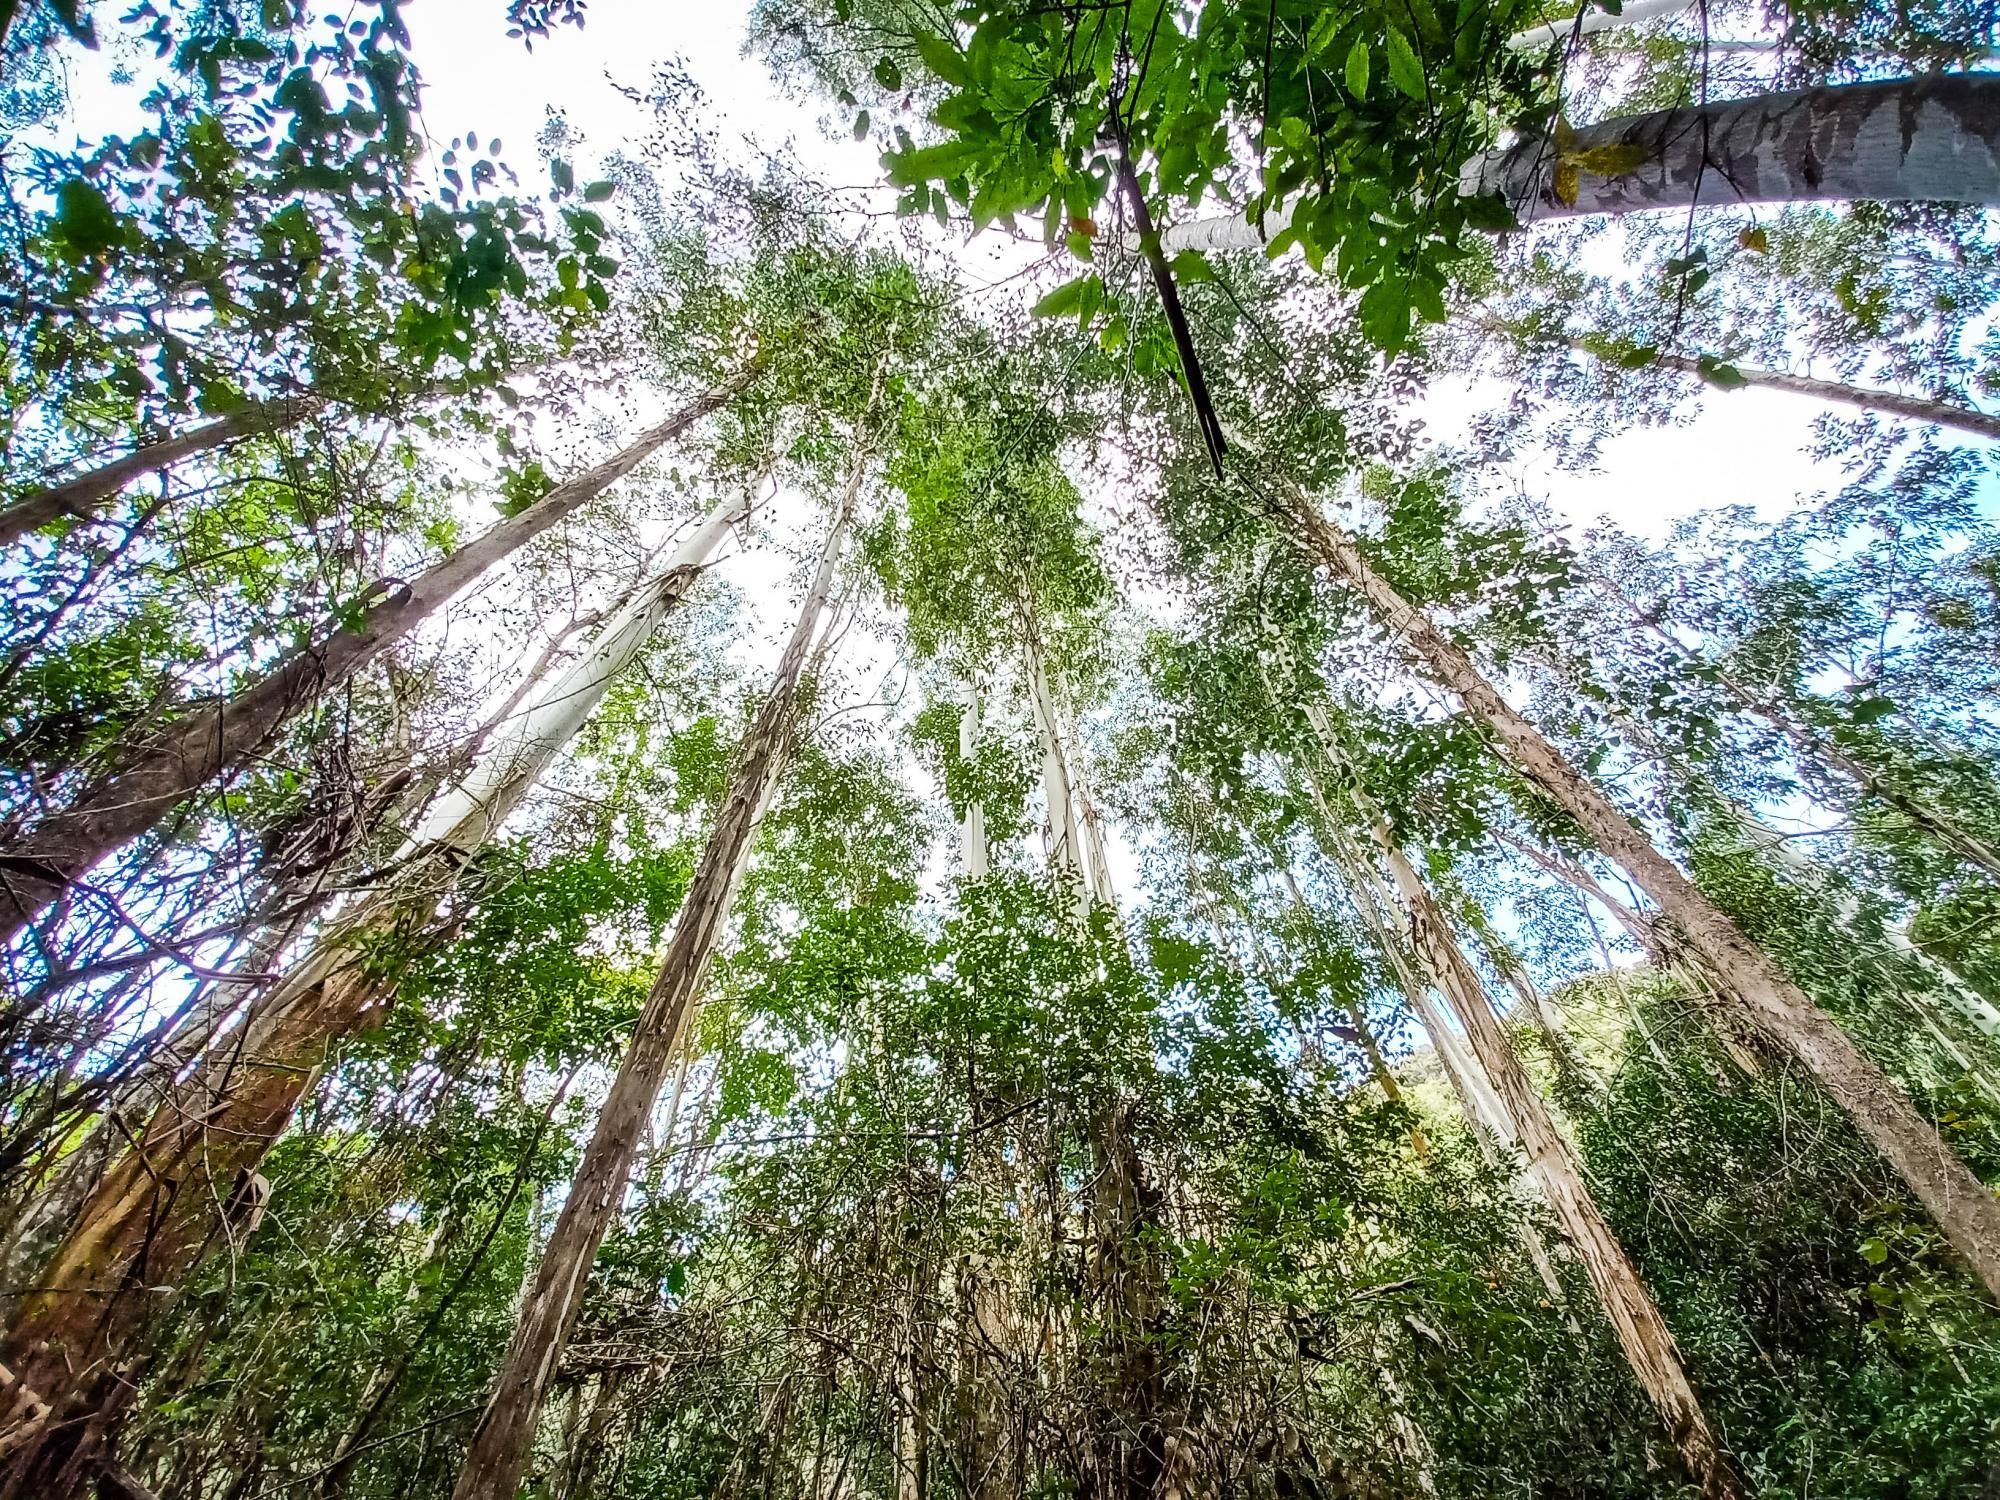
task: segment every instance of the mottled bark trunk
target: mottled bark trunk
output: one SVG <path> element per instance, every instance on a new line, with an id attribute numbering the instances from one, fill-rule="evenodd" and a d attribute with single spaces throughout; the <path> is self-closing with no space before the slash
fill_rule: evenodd
<path id="1" fill-rule="evenodd" d="M 278 430 L 298 420 L 309 407 L 299 400 L 254 404 L 177 434 L 142 444 L 131 453 L 37 491 L 0 510 L 0 547 L 8 546 L 62 516 L 89 519 L 131 482 L 181 461 L 211 451 L 252 432 Z"/>
<path id="2" fill-rule="evenodd" d="M 1737 1479 L 1722 1455 L 1666 1325 L 1639 1274 L 1589 1192 L 1577 1159 L 1507 1040 L 1472 967 L 1455 940 L 1441 908 L 1385 826 L 1378 822 L 1373 832 L 1409 911 L 1416 950 L 1463 1023 L 1481 1068 L 1512 1121 L 1532 1173 L 1589 1276 L 1631 1368 L 1659 1414 L 1703 1496 L 1721 1500 L 1741 1494 Z"/>
<path id="3" fill-rule="evenodd" d="M 1524 221 L 1585 214 L 1618 214 L 1649 209 L 1822 200 L 1931 201 L 1978 204 L 2000 203 L 2000 74 L 1944 74 L 1773 94 L 1616 119 L 1583 128 L 1560 150 L 1550 138 L 1534 137 L 1471 159 L 1461 168 L 1461 195 L 1500 194 Z M 1597 171 L 1577 160 L 1586 153 L 1621 150 L 1640 158 L 1629 170 Z"/>
<path id="4" fill-rule="evenodd" d="M 867 459 L 858 460 L 775 680 L 737 753 L 724 803 L 684 901 L 667 952 L 578 1167 L 454 1487 L 453 1500 L 512 1500 L 526 1470 L 547 1389 L 577 1316 L 594 1258 L 623 1199 L 635 1153 L 715 954 L 733 896 L 746 868 L 756 822 L 784 767 L 794 732 L 798 685 L 828 593 Z"/>
<path id="5" fill-rule="evenodd" d="M 616 456 L 577 477 L 438 563 L 409 584 L 383 584 L 357 609 L 353 623 L 332 629 L 313 645 L 299 649 L 225 701 L 192 710 L 137 744 L 112 753 L 107 768 L 82 791 L 73 805 L 44 817 L 11 838 L 0 852 L 0 944 L 10 940 L 68 886 L 106 856 L 154 826 L 167 812 L 211 781 L 242 769 L 300 708 L 352 678 L 481 575 L 609 487 L 667 442 L 736 396 L 753 378 L 748 374 L 707 394 L 646 433 Z"/>
<path id="6" fill-rule="evenodd" d="M 482 840 L 511 812 L 625 665 L 698 577 L 706 558 L 684 551 L 638 594 L 586 658 L 546 687 L 520 730 L 500 738 L 484 767 L 431 811 L 400 859 L 396 884 L 364 898 L 340 917 L 235 1031 L 216 1038 L 199 1067 L 173 1086 L 141 1137 L 103 1174 L 38 1283 L 19 1303 L 0 1355 L 58 1413 L 86 1410 L 105 1399 L 114 1369 L 136 1357 L 155 1308 L 229 1231 L 224 1210 L 240 1182 L 252 1178 L 338 1041 L 370 1023 L 392 990 L 394 969 L 384 956 L 407 951 Z"/>
<path id="7" fill-rule="evenodd" d="M 1622 866 L 1659 907 L 1663 918 L 1760 1029 L 1801 1064 L 1850 1116 L 1910 1187 L 1988 1290 L 2000 1296 L 2000 1203 L 1915 1109 L 1896 1084 L 1606 797 L 1483 677 L 1464 650 L 1374 571 L 1352 538 L 1323 517 L 1304 494 L 1296 492 L 1285 516 L 1308 554 L 1360 593 L 1391 630 L 1488 731 L 1519 772 L 1555 800 L 1602 852 Z"/>

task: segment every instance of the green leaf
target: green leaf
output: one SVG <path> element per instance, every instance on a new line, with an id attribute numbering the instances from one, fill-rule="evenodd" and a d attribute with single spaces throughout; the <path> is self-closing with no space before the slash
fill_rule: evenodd
<path id="1" fill-rule="evenodd" d="M 865 139 L 869 132 L 871 123 L 870 112 L 864 109 L 857 114 L 852 129 L 853 138 L 857 141 Z"/>
<path id="2" fill-rule="evenodd" d="M 1423 67 L 1409 41 L 1395 28 L 1390 27 L 1384 39 L 1390 79 L 1396 88 L 1414 100 L 1425 103 L 1428 98 L 1428 90 Z"/>
<path id="3" fill-rule="evenodd" d="M 1461 200 L 1465 221 L 1470 227 L 1488 232 L 1505 233 L 1519 228 L 1518 220 L 1502 194 L 1495 192 Z"/>
<path id="4" fill-rule="evenodd" d="M 1182 285 L 1198 284 L 1217 280 L 1211 264 L 1201 251 L 1190 248 L 1181 251 L 1173 257 L 1170 263 L 1170 269 L 1176 282 Z"/>
<path id="5" fill-rule="evenodd" d="M 887 92 L 894 93 L 901 91 L 903 81 L 899 66 L 892 58 L 884 56 L 876 63 L 873 71 L 876 82 Z"/>
<path id="6" fill-rule="evenodd" d="M 551 159 L 550 168 L 553 185 L 559 194 L 566 194 L 574 190 L 575 185 L 573 170 L 569 164 L 560 158 Z"/>
<path id="7" fill-rule="evenodd" d="M 1611 356 L 1612 362 L 1619 368 L 1629 370 L 1641 369 L 1651 365 L 1657 361 L 1659 351 L 1656 345 L 1627 343 L 1615 350 Z"/>
<path id="8" fill-rule="evenodd" d="M 1038 301 L 1032 308 L 1032 314 L 1037 317 L 1058 317 L 1077 312 L 1085 305 L 1086 297 L 1097 284 L 1098 278 L 1094 272 L 1080 276 L 1059 286 Z"/>
<path id="9" fill-rule="evenodd" d="M 1747 378 L 1733 365 L 1713 356 L 1701 356 L 1697 362 L 1697 373 L 1701 379 L 1719 389 L 1727 390 L 1740 388 L 1748 384 Z M 1707 272 L 1699 273 L 1705 280 Z"/>
<path id="10" fill-rule="evenodd" d="M 944 82 L 960 88 L 969 87 L 973 81 L 969 65 L 956 46 L 944 37 L 922 34 L 915 38 L 916 50 L 928 69 Z"/>
<path id="11" fill-rule="evenodd" d="M 1370 79 L 1370 51 L 1366 41 L 1358 38 L 1349 50 L 1345 63 L 1344 78 L 1347 89 L 1356 99 L 1366 99 Z"/>
<path id="12" fill-rule="evenodd" d="M 71 178 L 57 189 L 55 221 L 66 244 L 80 260 L 100 255 L 122 244 L 124 235 L 122 222 L 101 191 L 81 178 Z"/>
<path id="13" fill-rule="evenodd" d="M 606 201 L 614 195 L 617 186 L 610 180 L 600 180 L 588 184 L 583 191 L 583 197 L 586 202 L 593 203 Z"/>
<path id="14" fill-rule="evenodd" d="M 1889 1251 L 1887 1245 L 1881 1238 L 1871 1238 L 1862 1242 L 1859 1248 L 1859 1252 L 1864 1261 L 1872 1265 L 1881 1265 L 1887 1260 Z"/>

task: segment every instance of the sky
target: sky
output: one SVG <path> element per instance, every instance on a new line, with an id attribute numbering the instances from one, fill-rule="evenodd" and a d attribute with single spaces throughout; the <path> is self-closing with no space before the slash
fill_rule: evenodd
<path id="1" fill-rule="evenodd" d="M 744 157 L 790 150 L 808 172 L 829 185 L 854 188 L 854 205 L 888 208 L 874 142 L 858 142 L 818 101 L 786 96 L 759 60 L 742 54 L 749 0 L 653 5 L 624 0 L 594 0 L 583 28 L 562 27 L 530 49 L 506 35 L 505 0 L 410 0 L 403 12 L 426 85 L 421 116 L 435 155 L 469 132 L 501 146 L 528 190 L 546 181 L 535 143 L 552 114 L 561 113 L 571 135 L 578 181 L 588 181 L 613 154 L 640 155 L 657 122 L 642 101 L 658 66 L 678 59 L 704 92 L 696 124 Z M 1629 531 L 1656 538 L 1691 511 L 1747 502 L 1770 514 L 1840 482 L 1834 465 L 1810 466 L 1803 453 L 1819 403 L 1775 391 L 1704 392 L 1685 425 L 1630 430 L 1607 441 L 1595 473 L 1569 472 L 1532 453 L 1487 479 L 1489 491 L 1522 490 L 1579 527 L 1607 514 Z M 748 656 L 772 655 L 790 624 L 789 562 L 813 543 L 802 527 L 778 522 L 776 551 L 740 558 L 729 566 L 756 614 Z M 1433 439 L 1454 444 L 1477 415 L 1505 400 L 1500 382 L 1451 377 L 1436 382 L 1420 412 Z M 140 90 L 113 88 L 102 59 L 85 59 L 72 75 L 76 130 L 117 129 Z M 994 283 L 1018 269 L 1036 253 L 998 232 L 954 243 L 953 257 L 969 283 Z M 861 686 L 894 663 L 883 642 L 849 639 L 849 666 Z M 1035 296 L 1033 280 L 1000 287 L 995 296 Z M 1121 886 L 1134 875 L 1121 849 Z M 670 182 L 670 163 L 646 162 Z"/>

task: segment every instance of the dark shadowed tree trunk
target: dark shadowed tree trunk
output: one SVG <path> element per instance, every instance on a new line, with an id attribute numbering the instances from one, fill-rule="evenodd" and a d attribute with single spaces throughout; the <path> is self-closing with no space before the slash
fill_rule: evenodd
<path id="1" fill-rule="evenodd" d="M 217 419 L 141 445 L 131 453 L 34 492 L 0 510 L 0 546 L 8 546 L 64 515 L 88 520 L 133 481 L 256 432 L 278 430 L 300 419 L 310 404 L 296 399 L 250 405 Z"/>

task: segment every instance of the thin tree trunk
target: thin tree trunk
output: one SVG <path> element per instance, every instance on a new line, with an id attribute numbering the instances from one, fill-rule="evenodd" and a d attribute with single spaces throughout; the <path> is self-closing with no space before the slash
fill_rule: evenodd
<path id="1" fill-rule="evenodd" d="M 519 724 L 497 738 L 486 764 L 434 806 L 399 860 L 396 879 L 335 919 L 309 952 L 235 1031 L 217 1038 L 198 1067 L 159 1108 L 143 1135 L 102 1176 L 36 1288 L 21 1298 L 0 1357 L 57 1413 L 90 1404 L 108 1373 L 137 1356 L 163 1287 L 177 1287 L 228 1228 L 222 1210 L 242 1180 L 248 1182 L 316 1079 L 332 1045 L 377 1016 L 394 983 L 381 958 L 408 946 L 483 840 L 511 813 L 623 669 L 699 576 L 722 529 L 712 518 L 628 604 L 593 650 L 550 685 Z"/>
<path id="2" fill-rule="evenodd" d="M 1781 391 L 1839 405 L 1881 412 L 1924 424 L 1930 424 L 2000 441 L 2000 414 L 1986 412 L 1950 402 L 1732 363 L 1729 367 L 1746 387 Z M 1715 383 L 1703 368 L 1703 361 L 1693 356 L 1658 351 L 1651 363 L 1700 377 L 1711 384 Z M 1584 341 L 1571 339 L 1572 344 L 1591 353 Z"/>
<path id="3" fill-rule="evenodd" d="M 89 519 L 132 481 L 188 458 L 208 452 L 253 432 L 281 430 L 300 419 L 310 404 L 296 399 L 253 404 L 179 433 L 142 444 L 131 453 L 34 492 L 0 510 L 0 547 L 8 546 L 64 515 Z"/>
<path id="4" fill-rule="evenodd" d="M 1725 990 L 1776 1044 L 1793 1056 L 1849 1115 L 1906 1182 L 1989 1291 L 2000 1296 L 2000 1204 L 1881 1069 L 1773 963 L 1766 954 L 1480 674 L 1465 651 L 1375 572 L 1352 538 L 1321 515 L 1302 492 L 1296 492 L 1286 515 L 1306 552 L 1363 595 L 1380 618 L 1491 733 L 1517 770 L 1556 801 L 1602 852 L 1626 869 Z"/>
<path id="5" fill-rule="evenodd" d="M 967 881 L 976 882 L 985 878 L 988 872 L 988 857 L 983 804 L 972 802 L 967 805 L 961 826 L 961 872 Z M 962 761 L 970 762 L 977 756 L 980 745 L 980 697 L 976 676 L 968 675 L 966 703 L 960 721 L 959 754 Z"/>
<path id="6" fill-rule="evenodd" d="M 73 804 L 24 829 L 0 849 L 0 944 L 9 941 L 69 885 L 210 781 L 239 771 L 307 702 L 346 682 L 485 572 L 599 494 L 701 418 L 725 405 L 755 378 L 753 370 L 706 394 L 611 458 L 578 476 L 428 569 L 411 584 L 380 584 L 357 609 L 354 623 L 334 628 L 315 644 L 299 649 L 225 701 L 189 711 L 150 737 L 118 752 Z"/>
<path id="7" fill-rule="evenodd" d="M 1615 119 L 1579 129 L 1561 154 L 1551 139 L 1537 136 L 1471 159 L 1461 168 L 1461 196 L 1501 195 L 1523 220 L 1716 205 L 1813 201 L 1930 201 L 1975 204 L 2000 203 L 2000 74 L 1944 74 L 1772 94 Z M 1643 159 L 1628 170 L 1609 173 L 1577 168 L 1579 154 L 1627 149 Z M 1559 156 L 1568 158 L 1560 171 L 1566 191 L 1558 193 Z"/>
<path id="8" fill-rule="evenodd" d="M 1030 691 L 1043 745 L 1043 776 L 1050 823 L 1048 856 L 1053 864 L 1078 874 L 1081 900 L 1086 908 L 1098 894 L 1094 886 L 1094 872 L 1085 856 L 1081 831 L 1075 811 L 1075 795 L 1060 734 L 1058 716 L 1032 623 L 1026 646 Z"/>
<path id="9" fill-rule="evenodd" d="M 1383 822 L 1376 821 L 1373 832 L 1410 913 L 1413 940 L 1422 959 L 1459 1016 L 1482 1068 L 1513 1122 L 1530 1167 L 1583 1264 L 1630 1365 L 1678 1447 L 1684 1463 L 1705 1497 L 1720 1500 L 1741 1494 L 1737 1479 L 1722 1455 L 1685 1370 L 1675 1342 L 1639 1274 L 1588 1190 L 1581 1167 L 1510 1045 L 1467 958 L 1456 943 L 1442 910 Z"/>
<path id="10" fill-rule="evenodd" d="M 817 623 L 825 606 L 868 457 L 863 452 L 857 462 L 773 685 L 738 751 L 727 795 L 686 897 L 660 970 L 578 1167 L 454 1487 L 453 1500 L 512 1500 L 527 1469 L 542 1403 L 580 1309 L 591 1265 L 624 1196 L 636 1148 L 710 968 L 734 894 L 747 866 L 755 825 L 782 772 L 794 736 L 798 685 Z"/>

